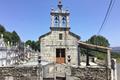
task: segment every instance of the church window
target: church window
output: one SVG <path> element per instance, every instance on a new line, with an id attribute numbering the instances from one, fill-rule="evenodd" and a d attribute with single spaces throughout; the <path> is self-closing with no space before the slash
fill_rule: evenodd
<path id="1" fill-rule="evenodd" d="M 60 32 L 59 36 L 59 40 L 62 40 L 63 38 L 63 36 Z"/>
<path id="2" fill-rule="evenodd" d="M 59 16 L 55 16 L 55 26 L 58 27 L 59 25 Z"/>
<path id="3" fill-rule="evenodd" d="M 62 20 L 62 24 L 64 28 L 66 25 L 66 16 L 63 16 Z"/>

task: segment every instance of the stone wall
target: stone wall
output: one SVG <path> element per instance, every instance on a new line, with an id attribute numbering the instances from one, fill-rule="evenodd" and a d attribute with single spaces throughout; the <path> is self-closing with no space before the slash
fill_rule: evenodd
<path id="1" fill-rule="evenodd" d="M 71 79 L 69 80 L 111 80 L 111 74 L 110 69 L 105 68 L 101 67 L 97 68 L 99 67 L 94 68 L 90 67 L 85 67 L 87 68 L 71 68 Z"/>
<path id="2" fill-rule="evenodd" d="M 88 67 L 80 68 L 82 67 L 76 68 L 71 67 L 71 69 L 70 67 L 67 71 L 67 68 L 65 69 L 66 75 L 66 80 L 107 80 L 111 80 L 111 74 L 110 70 L 104 67 L 95 67 L 97 68 L 93 67 L 95 68 L 89 67 Z M 0 80 L 38 80 L 39 76 L 37 73 L 38 72 L 37 69 L 39 68 L 35 67 L 0 67 Z M 44 78 L 44 80 L 54 80 L 51 78 Z M 57 75 L 55 76 L 60 78 L 61 77 L 56 74 Z M 61 80 L 65 80 L 65 79 L 58 79 Z M 69 70 L 70 69 L 72 70 Z"/>
<path id="3" fill-rule="evenodd" d="M 37 68 L 33 67 L 0 67 L 0 80 L 37 80 Z"/>

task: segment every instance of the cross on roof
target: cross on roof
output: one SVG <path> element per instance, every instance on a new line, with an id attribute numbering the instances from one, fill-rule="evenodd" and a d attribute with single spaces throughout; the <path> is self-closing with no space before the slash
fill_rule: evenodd
<path id="1" fill-rule="evenodd" d="M 62 7 L 62 0 L 58 0 L 58 6 L 60 10 Z"/>
<path id="2" fill-rule="evenodd" d="M 58 0 L 59 6 L 62 2 L 62 0 Z"/>

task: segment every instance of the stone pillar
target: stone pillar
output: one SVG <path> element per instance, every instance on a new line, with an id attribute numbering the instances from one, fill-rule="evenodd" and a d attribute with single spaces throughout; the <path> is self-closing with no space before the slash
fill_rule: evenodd
<path id="1" fill-rule="evenodd" d="M 41 63 L 41 56 L 38 56 L 38 80 L 43 80 L 43 71 Z"/>
<path id="2" fill-rule="evenodd" d="M 86 60 L 87 58 L 86 62 L 86 66 L 90 66 L 89 61 L 89 55 L 87 53 L 87 56 Z"/>
<path id="3" fill-rule="evenodd" d="M 87 48 L 86 59 L 86 66 L 90 66 L 89 61 L 89 55 L 88 50 Z"/>
<path id="4" fill-rule="evenodd" d="M 114 59 L 115 63 L 115 71 L 114 69 L 115 76 L 114 80 L 117 80 L 117 64 L 116 59 Z"/>
<path id="5" fill-rule="evenodd" d="M 57 27 L 62 27 L 62 17 L 63 16 L 59 15 L 59 21 L 58 25 L 60 26 Z"/>
<path id="6" fill-rule="evenodd" d="M 112 68 L 111 71 L 111 80 L 114 80 L 114 73 Z"/>
<path id="7" fill-rule="evenodd" d="M 67 16 L 67 17 L 67 23 L 66 23 L 68 28 L 69 26 L 70 28 L 69 21 L 70 23 L 69 16 Z"/>
<path id="8" fill-rule="evenodd" d="M 68 15 L 67 18 L 67 27 L 70 27 L 69 22 L 70 24 L 70 20 Z"/>
<path id="9" fill-rule="evenodd" d="M 37 78 L 38 76 L 37 80 L 43 80 L 43 70 L 41 64 L 38 64 L 38 67 Z"/>
<path id="10" fill-rule="evenodd" d="M 110 50 L 107 50 L 107 67 L 111 69 L 111 55 Z"/>
<path id="11" fill-rule="evenodd" d="M 55 16 L 51 15 L 51 27 L 54 27 L 54 17 Z"/>
<path id="12" fill-rule="evenodd" d="M 107 79 L 107 80 L 111 80 L 111 75 L 109 74 L 112 74 L 111 63 L 111 56 L 110 49 L 108 49 L 107 52 L 106 64 L 108 64 L 106 66 L 107 70 L 106 68 L 107 72 L 107 77 L 106 75 Z"/>
<path id="13" fill-rule="evenodd" d="M 54 63 L 54 74 L 53 72 L 54 76 L 54 80 L 56 80 L 56 63 Z"/>
<path id="14" fill-rule="evenodd" d="M 69 65 L 67 65 L 66 68 L 65 74 L 66 80 L 72 80 L 71 75 L 71 69 Z"/>
<path id="15" fill-rule="evenodd" d="M 112 64 L 111 69 L 112 67 L 111 72 L 111 80 L 117 80 L 117 66 L 116 59 L 112 59 L 111 62 L 111 66 Z"/>

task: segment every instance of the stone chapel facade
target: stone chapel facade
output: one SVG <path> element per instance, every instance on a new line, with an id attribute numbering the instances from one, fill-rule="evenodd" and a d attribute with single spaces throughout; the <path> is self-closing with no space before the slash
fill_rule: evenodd
<path id="1" fill-rule="evenodd" d="M 69 18 L 70 13 L 69 12 L 68 10 L 63 10 L 61 1 L 59 1 L 58 8 L 58 10 L 56 10 L 52 9 L 50 14 L 51 16 L 51 23 L 50 32 L 47 33 L 39 37 L 40 43 L 40 47 L 41 53 L 40 51 L 41 57 L 41 59 L 46 61 L 58 63 L 59 64 L 68 63 L 68 58 L 72 59 L 70 60 L 71 64 L 76 65 L 78 64 L 78 43 L 76 43 L 80 40 L 80 36 L 79 36 L 74 33 L 70 31 Z"/>

